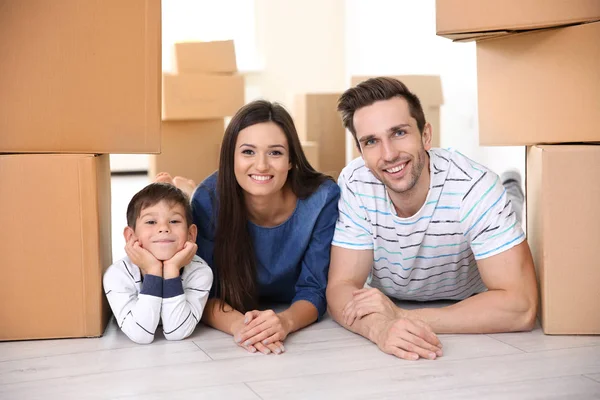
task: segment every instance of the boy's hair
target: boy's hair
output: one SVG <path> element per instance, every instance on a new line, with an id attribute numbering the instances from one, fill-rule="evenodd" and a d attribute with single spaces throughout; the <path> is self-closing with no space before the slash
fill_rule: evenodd
<path id="1" fill-rule="evenodd" d="M 406 85 L 397 79 L 386 77 L 378 77 L 369 79 L 345 91 L 341 96 L 339 100 L 337 109 L 341 116 L 344 125 L 352 134 L 356 142 L 357 146 L 359 146 L 353 121 L 354 113 L 359 109 L 373 104 L 378 101 L 388 100 L 394 97 L 400 97 L 405 99 L 408 103 L 410 115 L 415 119 L 420 133 L 423 133 L 425 122 L 425 118 L 422 106 L 418 97 L 408 89 Z"/>
<path id="2" fill-rule="evenodd" d="M 160 183 L 151 183 L 134 195 L 129 204 L 127 210 L 127 223 L 130 228 L 135 229 L 136 221 L 143 209 L 156 205 L 161 201 L 166 201 L 171 205 L 181 204 L 185 211 L 185 217 L 188 227 L 193 224 L 193 217 L 190 202 L 188 196 L 181 190 L 173 185 L 159 182 Z"/>

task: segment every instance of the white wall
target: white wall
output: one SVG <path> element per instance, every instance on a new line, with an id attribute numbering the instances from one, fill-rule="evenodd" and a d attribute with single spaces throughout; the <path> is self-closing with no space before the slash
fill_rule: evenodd
<path id="1" fill-rule="evenodd" d="M 441 109 L 441 147 L 453 147 L 458 149 L 464 154 L 487 166 L 498 173 L 511 168 L 517 168 L 524 177 L 525 152 L 524 147 L 480 147 L 478 143 L 476 53 L 474 43 L 454 43 L 449 40 L 435 35 L 435 0 L 372 0 L 368 1 L 354 0 L 346 0 L 346 69 L 348 82 L 351 75 L 418 74 L 437 74 L 441 76 L 445 102 Z"/>
<path id="2" fill-rule="evenodd" d="M 257 50 L 263 69 L 259 73 L 246 75 L 248 91 L 272 101 L 278 101 L 291 108 L 295 94 L 307 92 L 337 92 L 345 89 L 345 0 L 288 0 L 284 1 L 264 0 L 255 0 Z"/>

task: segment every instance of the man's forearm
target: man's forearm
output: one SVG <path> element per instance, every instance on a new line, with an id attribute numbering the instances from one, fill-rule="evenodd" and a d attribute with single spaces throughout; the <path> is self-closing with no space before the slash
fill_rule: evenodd
<path id="1" fill-rule="evenodd" d="M 353 292 L 361 288 L 348 283 L 337 283 L 339 284 L 327 286 L 327 293 L 328 311 L 335 321 L 345 328 L 366 338 L 375 343 L 377 334 L 381 325 L 385 323 L 386 319 L 383 315 L 374 313 L 354 321 L 351 325 L 347 325 L 344 320 L 342 313 L 346 304 L 353 299 Z"/>
<path id="2" fill-rule="evenodd" d="M 514 295 L 504 290 L 489 290 L 447 307 L 439 308 L 427 308 L 411 310 L 403 310 L 404 316 L 421 320 L 430 325 L 434 332 L 439 333 L 489 333 L 531 330 L 535 322 L 536 300 Z"/>

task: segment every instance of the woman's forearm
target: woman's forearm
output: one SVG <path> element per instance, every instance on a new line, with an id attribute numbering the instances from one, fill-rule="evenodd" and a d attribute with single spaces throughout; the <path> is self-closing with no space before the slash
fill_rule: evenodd
<path id="1" fill-rule="evenodd" d="M 317 320 L 318 316 L 317 308 L 311 303 L 305 300 L 300 300 L 295 302 L 287 309 L 279 314 L 283 321 L 284 320 L 289 334 L 301 329 L 311 324 Z"/>
<path id="2" fill-rule="evenodd" d="M 208 300 L 205 310 L 202 317 L 202 321 L 206 324 L 214 328 L 229 334 L 233 335 L 235 331 L 235 326 L 238 324 L 243 324 L 244 315 L 238 311 L 233 309 L 233 308 L 225 302 L 223 310 L 221 308 L 220 299 L 213 298 Z"/>

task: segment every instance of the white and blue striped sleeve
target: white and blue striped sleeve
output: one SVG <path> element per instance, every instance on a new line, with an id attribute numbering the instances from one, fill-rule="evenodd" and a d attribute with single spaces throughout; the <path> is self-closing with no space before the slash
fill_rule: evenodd
<path id="1" fill-rule="evenodd" d="M 147 344 L 153 341 L 155 332 L 160 319 L 163 279 L 153 275 L 146 275 L 142 281 L 139 268 L 131 263 L 126 259 L 122 259 L 108 268 L 103 277 L 104 290 L 117 323 L 121 330 L 133 341 L 139 344 Z M 141 284 L 141 289 L 138 293 L 138 284 Z"/>
<path id="2" fill-rule="evenodd" d="M 478 177 L 463 199 L 460 212 L 461 224 L 463 234 L 469 243 L 476 259 L 484 259 L 506 251 L 524 241 L 525 236 L 520 224 L 517 220 L 507 195 L 506 191 L 497 174 L 490 171 L 483 171 L 482 175 Z"/>
<path id="3" fill-rule="evenodd" d="M 181 340 L 189 336 L 194 330 L 200 320 L 207 301 L 212 284 L 213 276 L 211 268 L 199 256 L 194 256 L 193 261 L 184 268 L 181 277 L 164 280 L 161 316 L 164 334 L 166 339 L 171 340 Z"/>
<path id="4" fill-rule="evenodd" d="M 372 226 L 360 199 L 356 192 L 357 190 L 356 186 L 348 182 L 343 172 L 338 179 L 338 184 L 341 192 L 340 199 L 338 203 L 338 218 L 333 238 L 332 245 L 345 248 L 359 250 L 364 250 L 373 249 L 372 230 Z"/>

